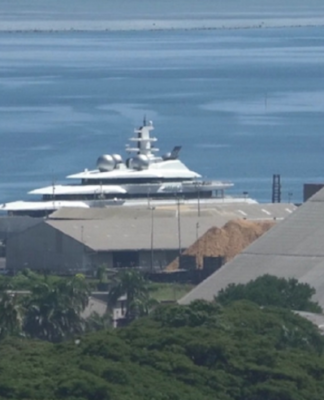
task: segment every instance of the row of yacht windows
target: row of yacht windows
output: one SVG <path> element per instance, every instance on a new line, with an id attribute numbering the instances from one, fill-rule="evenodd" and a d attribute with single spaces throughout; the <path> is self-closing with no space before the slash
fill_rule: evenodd
<path id="1" fill-rule="evenodd" d="M 178 182 L 191 181 L 194 179 L 190 178 L 145 178 L 147 179 L 139 178 L 122 178 L 120 179 L 90 179 L 92 180 L 84 179 L 82 181 L 82 185 L 108 185 L 131 184 L 150 184 L 154 183 L 158 184 L 170 182 Z"/>
<path id="2" fill-rule="evenodd" d="M 117 196 L 119 200 L 120 199 L 130 199 L 143 198 L 143 194 L 111 194 L 96 193 L 92 194 L 86 194 L 82 195 L 78 194 L 74 195 L 44 195 L 43 198 L 44 201 L 63 200 L 103 200 L 116 199 Z M 150 195 L 150 197 L 159 198 L 173 198 L 179 195 L 183 198 L 196 198 L 198 194 L 194 192 L 192 193 L 173 193 L 175 194 L 169 193 L 155 193 Z M 212 191 L 201 192 L 200 197 L 203 198 L 207 198 L 212 197 Z"/>

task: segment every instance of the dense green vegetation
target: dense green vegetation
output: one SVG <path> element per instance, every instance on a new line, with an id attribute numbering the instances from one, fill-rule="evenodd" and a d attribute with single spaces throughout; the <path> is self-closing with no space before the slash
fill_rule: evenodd
<path id="1" fill-rule="evenodd" d="M 316 326 L 289 309 L 319 310 L 319 306 L 311 301 L 314 291 L 308 285 L 300 284 L 295 280 L 286 280 L 266 275 L 245 285 L 230 285 L 212 302 L 197 301 L 188 306 L 152 304 L 151 294 L 159 290 L 161 285 L 149 285 L 138 272 L 125 270 L 114 277 L 107 304 L 113 305 L 121 295 L 128 293 L 127 316 L 130 323 L 126 328 L 112 329 L 109 315 L 92 317 L 87 322 L 80 317 L 87 303 L 90 287 L 82 275 L 66 278 L 42 276 L 26 271 L 17 277 L 7 278 L 0 291 L 0 400 L 54 400 L 58 399 L 75 400 L 210 400 L 322 400 L 324 396 L 324 339 Z M 7 290 L 18 282 L 26 284 L 30 291 L 18 296 Z M 104 279 L 100 275 L 99 279 L 102 284 Z"/>
<path id="2" fill-rule="evenodd" d="M 196 302 L 189 306 L 179 306 L 175 305 L 159 307 L 148 317 L 139 319 L 126 328 L 114 330 L 107 330 L 83 336 L 75 340 L 59 344 L 24 339 L 8 338 L 0 342 L 0 398 L 34 400 L 53 399 L 84 400 L 130 400 L 175 400 L 179 399 L 198 400 L 218 399 L 223 400 L 322 400 L 324 395 L 324 340 L 311 323 L 287 310 L 266 308 L 262 309 L 253 303 L 242 301 L 233 303 L 224 308 L 212 303 Z"/>
<path id="3" fill-rule="evenodd" d="M 2 289 L 21 290 L 30 290 L 37 284 L 45 282 L 49 284 L 65 279 L 57 276 L 38 274 L 28 269 L 26 269 L 13 276 L 0 275 L 0 292 Z M 182 297 L 195 286 L 191 284 L 167 283 L 162 283 L 146 282 L 150 297 L 158 301 L 175 301 Z M 104 265 L 103 265 L 98 268 L 96 275 L 96 278 L 91 279 L 87 278 L 87 283 L 89 290 L 98 291 L 107 291 L 108 285 L 116 281 L 115 276 L 112 277 L 108 274 Z"/>
<path id="4" fill-rule="evenodd" d="M 297 279 L 288 279 L 288 280 L 269 275 L 264 275 L 245 284 L 230 284 L 227 288 L 220 291 L 217 297 L 217 302 L 223 305 L 228 304 L 236 300 L 240 300 L 244 299 L 252 301 L 261 306 L 273 306 L 287 308 L 291 310 L 306 311 L 318 313 L 323 312 L 320 306 L 311 299 L 315 293 L 315 289 L 304 283 L 299 283 Z"/>
<path id="5" fill-rule="evenodd" d="M 25 269 L 13 276 L 7 275 L 0 275 L 0 290 L 8 289 L 13 290 L 31 290 L 36 285 L 40 284 L 44 282 L 51 284 L 62 279 L 57 276 L 39 274 L 34 272 L 29 269 Z"/>
<path id="6" fill-rule="evenodd" d="M 28 292 L 20 294 L 9 290 L 6 288 L 0 291 L 0 338 L 11 336 L 23 336 L 56 342 L 71 338 L 78 334 L 83 333 L 86 329 L 86 322 L 81 315 L 88 303 L 89 297 L 89 289 L 84 277 L 82 275 L 67 279 L 58 279 L 50 281 L 42 280 L 38 280 L 34 282 L 34 286 Z"/>
<path id="7" fill-rule="evenodd" d="M 9 336 L 22 336 L 55 342 L 59 342 L 71 338 L 77 334 L 112 327 L 112 309 L 121 297 L 124 298 L 126 314 L 125 322 L 128 323 L 137 318 L 148 314 L 150 310 L 158 304 L 157 298 L 170 294 L 166 290 L 165 285 L 149 283 L 140 272 L 133 270 L 122 270 L 109 279 L 110 288 L 107 300 L 108 309 L 105 316 L 91 315 L 86 321 L 81 316 L 88 303 L 89 296 L 94 282 L 86 280 L 83 275 L 67 278 L 40 275 L 28 270 L 26 270 L 13 277 L 6 277 L 1 281 L 2 285 L 0 292 L 0 339 Z M 17 292 L 18 288 L 24 290 Z M 101 280 L 99 284 L 105 283 Z"/>

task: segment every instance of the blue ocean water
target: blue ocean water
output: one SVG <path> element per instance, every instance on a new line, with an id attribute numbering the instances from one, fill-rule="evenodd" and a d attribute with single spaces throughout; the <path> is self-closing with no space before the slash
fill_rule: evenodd
<path id="1" fill-rule="evenodd" d="M 181 158 L 188 166 L 206 178 L 229 180 L 236 184 L 230 193 L 237 194 L 247 191 L 251 197 L 263 202 L 271 199 L 272 173 L 281 174 L 283 202 L 287 200 L 290 192 L 294 202 L 302 201 L 302 186 L 304 182 L 324 182 L 323 154 L 324 150 L 323 118 L 324 106 L 324 27 L 312 28 L 298 28 L 171 31 L 0 33 L 0 203 L 27 198 L 27 191 L 55 182 L 65 182 L 66 175 L 95 167 L 97 157 L 102 154 L 124 153 L 124 147 L 134 128 L 141 124 L 144 115 L 154 123 L 159 147 L 164 153 L 176 145 L 182 145 Z"/>

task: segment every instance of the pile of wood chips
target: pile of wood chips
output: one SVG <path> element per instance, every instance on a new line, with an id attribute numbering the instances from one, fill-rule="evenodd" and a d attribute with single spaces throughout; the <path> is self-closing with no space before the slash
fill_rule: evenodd
<path id="1" fill-rule="evenodd" d="M 197 264 L 200 268 L 203 264 L 203 256 L 211 256 L 215 257 L 219 256 L 223 256 L 226 262 L 232 259 L 255 240 L 272 227 L 276 223 L 272 221 L 260 221 L 234 220 L 230 221 L 221 228 L 214 227 L 210 229 L 187 249 L 182 253 L 185 255 L 196 255 L 197 259 Z M 179 265 L 179 261 L 177 257 L 174 261 L 167 266 L 166 271 L 172 271 L 178 269 Z"/>

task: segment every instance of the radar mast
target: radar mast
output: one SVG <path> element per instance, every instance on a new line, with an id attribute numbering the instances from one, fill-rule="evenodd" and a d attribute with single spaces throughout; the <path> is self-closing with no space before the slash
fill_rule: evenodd
<path id="1" fill-rule="evenodd" d="M 154 147 L 152 143 L 157 141 L 157 138 L 150 136 L 150 132 L 155 129 L 151 120 L 147 125 L 146 121 L 146 117 L 144 115 L 143 125 L 139 128 L 134 130 L 134 133 L 138 135 L 129 139 L 131 142 L 136 142 L 137 146 L 135 147 L 131 147 L 128 145 L 126 145 L 126 151 L 130 153 L 134 152 L 138 155 L 143 155 L 149 158 L 154 158 L 153 153 L 159 151 L 159 149 Z"/>

